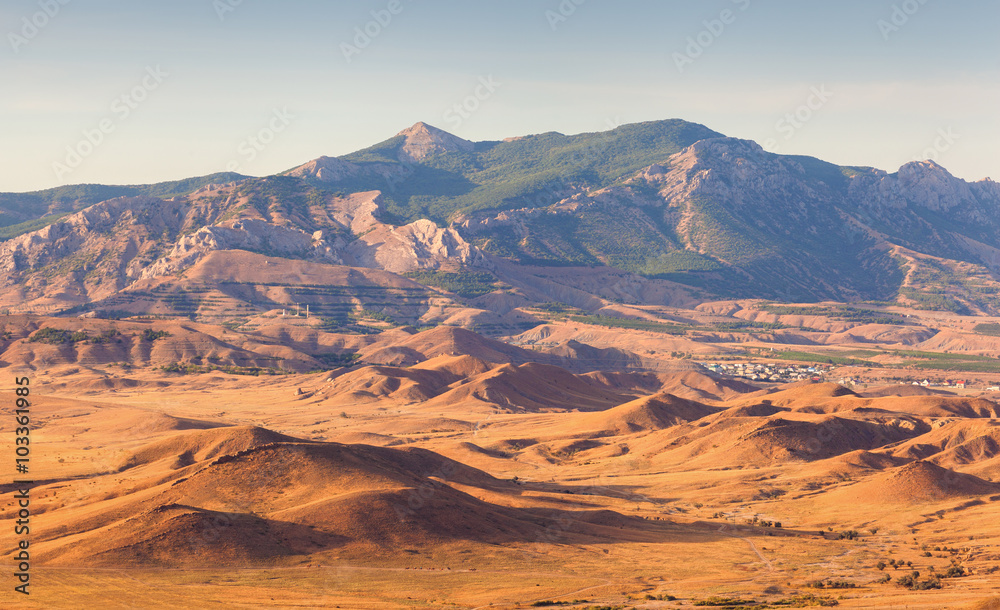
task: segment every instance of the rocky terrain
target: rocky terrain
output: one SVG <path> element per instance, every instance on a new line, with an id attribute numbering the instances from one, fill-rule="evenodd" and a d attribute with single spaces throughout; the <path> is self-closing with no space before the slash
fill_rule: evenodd
<path id="1" fill-rule="evenodd" d="M 0 201 L 35 201 L 18 209 L 37 216 L 11 228 L 0 246 L 0 305 L 22 312 L 101 311 L 107 299 L 159 278 L 178 279 L 214 251 L 247 251 L 283 259 L 409 274 L 429 286 L 476 285 L 447 295 L 460 304 L 490 291 L 496 296 L 477 305 L 502 317 L 510 301 L 561 302 L 593 311 L 617 301 L 635 305 L 676 305 L 714 298 L 765 298 L 786 301 L 883 301 L 941 311 L 994 314 L 1000 311 L 1000 284 L 992 277 L 1000 263 L 999 186 L 990 180 L 967 184 L 932 162 L 909 163 L 893 174 L 871 168 L 839 167 L 811 158 L 769 154 L 752 142 L 732 139 L 680 120 L 623 126 L 606 133 L 569 136 L 542 134 L 500 142 L 471 143 L 421 123 L 372 148 L 340 158 L 322 157 L 278 176 L 205 184 L 205 179 L 130 189 L 157 194 L 191 188 L 167 197 L 142 193 L 90 204 L 93 194 L 68 203 L 54 192 L 0 197 Z M 599 268 L 619 278 L 612 286 L 588 281 L 592 271 Z M 259 312 L 294 302 L 247 303 Z"/>
<path id="2" fill-rule="evenodd" d="M 0 369 L 30 379 L 32 566 L 39 592 L 23 607 L 274 607 L 413 608 L 666 608 L 697 607 L 996 608 L 1000 566 L 1000 406 L 1000 285 L 997 281 L 1000 191 L 994 182 L 964 183 L 933 162 L 907 164 L 895 174 L 764 152 L 759 146 L 681 121 L 659 121 L 575 136 L 547 133 L 494 142 L 469 142 L 421 123 L 378 145 L 340 158 L 323 157 L 265 179 L 228 175 L 141 187 L 80 187 L 0 197 Z M 0 514 L 17 515 L 16 485 L 0 484 Z M 0 433 L 15 438 L 14 402 L 8 401 Z M 13 564 L 15 547 L 0 550 Z"/>

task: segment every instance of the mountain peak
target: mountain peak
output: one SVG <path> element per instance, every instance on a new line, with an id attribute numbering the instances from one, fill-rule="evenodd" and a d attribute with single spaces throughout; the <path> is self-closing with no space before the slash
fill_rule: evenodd
<path id="1" fill-rule="evenodd" d="M 407 136 L 420 133 L 440 132 L 447 133 L 440 129 L 421 121 L 419 121 L 410 127 L 399 132 L 397 135 L 402 135 Z"/>
<path id="2" fill-rule="evenodd" d="M 739 159 L 759 159 L 766 152 L 757 142 L 730 137 L 721 136 L 702 139 L 697 141 L 678 152 L 672 157 L 675 163 L 688 167 L 709 165 L 713 166 L 719 163 L 729 164 Z"/>
<path id="3" fill-rule="evenodd" d="M 961 206 L 963 202 L 972 202 L 975 198 L 968 184 L 955 177 L 943 167 L 932 160 L 910 162 L 902 165 L 897 173 L 900 194 L 908 200 L 923 207 L 938 211 L 944 211 Z"/>
<path id="4" fill-rule="evenodd" d="M 396 136 L 403 136 L 405 141 L 400 151 L 401 160 L 416 162 L 433 155 L 449 152 L 468 152 L 474 148 L 474 144 L 447 132 L 423 122 L 419 122 L 400 132 Z"/>
<path id="5" fill-rule="evenodd" d="M 930 159 L 920 161 L 912 161 L 905 164 L 900 167 L 899 171 L 905 173 L 935 173 L 951 175 L 947 170 L 935 161 Z"/>
<path id="6" fill-rule="evenodd" d="M 732 137 L 725 136 L 702 139 L 692 144 L 689 148 L 694 151 L 715 151 L 720 153 L 733 154 L 756 154 L 765 152 L 761 145 L 754 141 Z"/>

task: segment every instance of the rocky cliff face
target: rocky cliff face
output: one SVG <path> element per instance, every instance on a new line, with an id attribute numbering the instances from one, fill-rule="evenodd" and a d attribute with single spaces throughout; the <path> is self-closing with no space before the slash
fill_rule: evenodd
<path id="1" fill-rule="evenodd" d="M 449 228 L 440 228 L 428 220 L 419 220 L 401 227 L 380 226 L 346 246 L 343 251 L 345 262 L 353 266 L 383 269 L 397 274 L 420 270 L 457 269 L 464 267 L 490 268 L 492 264 L 480 250 L 466 242 L 456 230 Z"/>
<path id="2" fill-rule="evenodd" d="M 258 219 L 242 219 L 228 222 L 224 224 L 202 227 L 192 234 L 180 237 L 168 254 L 154 263 L 141 269 L 139 273 L 140 280 L 176 274 L 197 263 L 212 251 L 225 250 L 243 250 L 272 253 L 277 256 L 321 261 L 333 264 L 344 264 L 338 253 L 346 244 L 344 237 L 337 237 L 331 242 L 326 239 L 323 231 L 317 231 L 311 234 L 299 229 L 274 226 Z"/>
<path id="3" fill-rule="evenodd" d="M 152 262 L 170 237 L 180 232 L 191 212 L 190 207 L 180 202 L 144 197 L 115 199 L 95 205 L 69 216 L 62 221 L 0 244 L 0 294 L 19 294 L 30 299 L 33 294 L 77 303 L 113 293 L 139 278 L 144 266 Z"/>
<path id="4" fill-rule="evenodd" d="M 657 164 L 649 165 L 615 186 L 594 189 L 580 184 L 559 201 L 547 206 L 463 215 L 459 226 L 465 233 L 486 240 L 488 250 L 500 251 L 498 236 L 508 238 L 502 245 L 522 260 L 568 258 L 584 263 L 601 263 L 655 277 L 665 277 L 706 287 L 723 294 L 794 300 L 891 299 L 914 274 L 907 271 L 931 257 L 955 259 L 1000 272 L 1000 188 L 994 181 L 964 183 L 933 162 L 906 164 L 896 175 L 868 168 L 841 168 L 811 158 L 772 155 L 753 142 L 729 138 L 709 138 L 698 142 Z M 978 280 L 973 283 L 987 291 L 990 287 Z"/>
<path id="5" fill-rule="evenodd" d="M 379 192 L 363 192 L 344 197 L 328 195 L 316 201 L 306 216 L 284 209 L 280 198 L 264 203 L 253 193 L 235 185 L 206 187 L 187 197 L 165 200 L 148 197 L 122 198 L 100 203 L 42 229 L 0 244 L 0 299 L 20 300 L 53 300 L 67 306 L 103 298 L 138 281 L 178 275 L 217 250 L 243 250 L 292 259 L 386 270 L 398 273 L 469 266 L 490 267 L 488 258 L 453 229 L 439 227 L 426 219 L 397 227 L 380 221 L 382 200 Z"/>
<path id="6" fill-rule="evenodd" d="M 932 161 L 909 163 L 901 167 L 897 173 L 892 175 L 880 170 L 872 170 L 854 175 L 851 181 L 849 197 L 859 204 L 872 208 L 884 208 L 901 209 L 909 207 L 923 208 L 937 212 L 956 211 L 962 213 L 974 213 L 981 210 L 984 205 L 996 205 L 1000 192 L 997 184 L 988 180 L 970 184 L 953 176 L 944 168 Z"/>

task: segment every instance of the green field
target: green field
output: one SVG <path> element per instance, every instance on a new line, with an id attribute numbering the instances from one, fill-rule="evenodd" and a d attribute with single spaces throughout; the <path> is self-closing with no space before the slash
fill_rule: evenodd
<path id="1" fill-rule="evenodd" d="M 653 332 L 676 335 L 684 335 L 691 327 L 674 324 L 670 324 L 641 320 L 595 315 L 586 316 L 582 315 L 571 315 L 567 317 L 570 321 L 612 328 L 620 328 Z"/>
<path id="2" fill-rule="evenodd" d="M 904 357 L 912 359 L 903 362 L 901 366 L 910 366 L 918 369 L 960 372 L 1000 372 L 1000 359 L 980 355 L 902 350 L 893 350 L 893 355 Z"/>
<path id="3" fill-rule="evenodd" d="M 983 335 L 990 336 L 1000 336 L 1000 324 L 996 323 L 985 323 L 976 325 L 973 329 L 973 332 Z"/>
<path id="4" fill-rule="evenodd" d="M 796 351 L 781 351 L 763 354 L 764 357 L 785 360 L 797 361 L 838 365 L 845 366 L 862 366 L 876 368 L 883 366 L 875 362 L 847 357 Z"/>

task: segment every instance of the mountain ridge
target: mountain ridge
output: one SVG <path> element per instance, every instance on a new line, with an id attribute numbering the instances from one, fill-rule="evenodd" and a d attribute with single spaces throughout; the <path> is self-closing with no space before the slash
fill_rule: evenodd
<path id="1" fill-rule="evenodd" d="M 228 182 L 195 179 L 146 188 L 164 195 L 132 194 L 88 205 L 51 199 L 44 214 L 27 222 L 45 222 L 54 206 L 78 206 L 48 224 L 0 242 L 0 305 L 25 300 L 75 308 L 110 296 L 141 280 L 179 276 L 213 251 L 246 250 L 267 256 L 406 274 L 423 273 L 424 282 L 440 277 L 479 278 L 487 293 L 513 289 L 518 296 L 550 267 L 621 270 L 643 287 L 635 295 L 685 291 L 694 297 L 761 298 L 793 302 L 877 300 L 962 312 L 1000 312 L 1000 283 L 993 278 L 1000 268 L 1000 187 L 990 179 L 967 183 L 932 161 L 907 163 L 894 173 L 871 168 L 837 166 L 814 158 L 771 154 L 754 142 L 725 136 L 698 124 L 668 120 L 626 125 L 604 132 L 566 136 L 552 132 L 493 142 L 471 142 L 421 122 L 374 146 L 340 157 L 320 157 L 278 175 L 261 178 L 220 175 Z M 578 284 L 598 309 L 609 297 Z M 551 283 L 542 283 L 552 301 Z"/>

